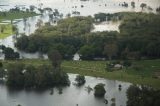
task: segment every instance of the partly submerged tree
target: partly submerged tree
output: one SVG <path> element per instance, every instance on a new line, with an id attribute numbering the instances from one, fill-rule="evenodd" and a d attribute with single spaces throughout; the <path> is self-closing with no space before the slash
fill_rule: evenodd
<path id="1" fill-rule="evenodd" d="M 48 54 L 48 57 L 52 63 L 52 65 L 54 69 L 58 69 L 59 71 L 62 59 L 62 57 L 58 50 L 50 50 Z"/>
<path id="2" fill-rule="evenodd" d="M 143 9 L 142 10 L 147 7 L 147 4 L 143 3 L 139 6 Z"/>
<path id="3" fill-rule="evenodd" d="M 86 76 L 81 75 L 77 75 L 75 79 L 75 81 L 76 81 L 78 86 L 80 86 L 84 84 L 86 82 L 85 77 Z"/>
<path id="4" fill-rule="evenodd" d="M 133 0 L 131 3 L 132 8 L 135 8 L 135 2 Z"/>
<path id="5" fill-rule="evenodd" d="M 98 84 L 94 87 L 95 93 L 94 91 L 94 95 L 97 97 L 104 97 L 104 96 L 106 92 L 105 88 L 104 87 L 105 85 L 101 83 L 100 83 Z"/>

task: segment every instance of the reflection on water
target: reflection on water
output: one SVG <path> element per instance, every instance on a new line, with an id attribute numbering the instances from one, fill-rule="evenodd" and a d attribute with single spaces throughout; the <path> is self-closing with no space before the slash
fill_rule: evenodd
<path id="1" fill-rule="evenodd" d="M 94 97 L 93 91 L 92 90 L 89 94 L 86 90 L 85 87 L 89 85 L 92 89 L 97 83 L 104 83 L 105 85 L 106 92 L 105 99 L 107 99 L 109 102 L 108 106 L 113 102 L 111 102 L 111 98 L 115 98 L 117 106 L 123 105 L 121 106 L 126 106 L 126 102 L 127 100 L 126 95 L 126 91 L 130 84 L 131 83 L 126 83 L 118 81 L 108 80 L 100 78 L 88 77 L 87 75 L 85 85 L 81 87 L 77 87 L 72 84 L 73 83 L 76 76 L 75 74 L 69 74 L 70 82 L 71 80 L 71 85 L 68 87 L 66 87 L 62 88 L 63 92 L 62 94 L 59 94 L 58 88 L 54 88 L 54 92 L 52 96 L 50 93 L 51 92 L 50 90 L 46 90 L 42 92 L 33 91 L 19 90 L 7 90 L 6 86 L 4 85 L 0 85 L 0 94 L 1 92 L 0 98 L 0 102 L 2 106 L 16 106 L 19 104 L 21 104 L 23 106 L 76 106 L 76 104 L 79 104 L 79 106 L 106 106 L 105 102 L 104 104 L 104 99 L 99 99 Z M 118 89 L 118 85 L 120 84 L 122 85 L 122 89 L 120 92 Z"/>

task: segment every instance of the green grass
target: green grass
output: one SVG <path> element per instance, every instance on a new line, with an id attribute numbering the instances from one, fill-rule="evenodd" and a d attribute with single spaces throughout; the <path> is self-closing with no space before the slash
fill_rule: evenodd
<path id="1" fill-rule="evenodd" d="M 33 12 L 25 12 L 19 11 L 21 12 L 5 12 L 6 14 L 5 16 L 3 12 L 0 12 L 0 22 L 3 20 L 11 20 L 18 19 L 31 17 L 39 15 Z"/>
<path id="2" fill-rule="evenodd" d="M 66 61 L 62 62 L 62 68 L 65 72 L 70 73 L 74 73 L 78 74 L 91 76 L 98 77 L 102 77 L 108 79 L 117 80 L 134 83 L 135 84 L 142 84 L 152 86 L 152 87 L 160 89 L 160 79 L 158 79 L 152 78 L 153 73 L 156 71 L 160 71 L 160 60 L 142 60 L 140 61 L 132 61 L 133 65 L 138 65 L 142 66 L 140 67 L 141 69 L 137 71 L 132 68 L 125 69 L 121 70 L 114 71 L 112 72 L 108 72 L 105 70 L 105 66 L 106 62 L 104 61 Z M 22 60 L 17 62 L 21 62 L 27 65 L 33 65 L 38 67 L 40 65 L 45 64 L 49 64 L 51 63 L 47 60 L 35 60 L 31 59 L 33 60 Z M 6 68 L 8 64 L 8 63 L 12 63 L 17 61 L 3 61 L 3 62 Z"/>
<path id="3" fill-rule="evenodd" d="M 0 31 L 0 39 L 4 39 L 6 37 L 10 36 L 12 33 L 12 25 L 10 24 L 4 25 L 5 27 L 4 32 L 2 34 Z M 1 24 L 0 27 L 2 26 Z"/>

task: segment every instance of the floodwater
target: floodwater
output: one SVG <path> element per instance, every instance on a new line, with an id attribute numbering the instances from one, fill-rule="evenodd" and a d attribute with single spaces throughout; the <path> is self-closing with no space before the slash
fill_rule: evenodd
<path id="1" fill-rule="evenodd" d="M 70 82 L 71 80 L 71 85 L 68 87 L 64 87 L 63 89 L 63 93 L 61 94 L 58 93 L 58 89 L 54 87 L 54 91 L 53 95 L 50 95 L 51 90 L 47 90 L 40 92 L 35 91 L 17 90 L 9 90 L 5 85 L 1 84 L 0 85 L 0 106 L 18 106 L 16 105 L 20 104 L 23 106 L 76 106 L 77 103 L 79 105 L 78 106 L 110 106 L 112 102 L 111 103 L 111 98 L 115 98 L 116 99 L 115 104 L 116 102 L 116 106 L 126 106 L 127 97 L 126 96 L 126 91 L 130 84 L 131 83 L 126 83 L 118 81 L 102 79 L 103 78 L 86 77 L 86 83 L 85 85 L 81 87 L 77 87 L 72 84 L 76 75 L 72 74 L 69 74 Z M 112 13 L 126 11 L 132 11 L 136 12 L 141 11 L 140 5 L 141 3 L 145 3 L 153 9 L 153 11 L 146 9 L 145 8 L 144 12 L 155 12 L 155 9 L 160 6 L 160 0 L 91 0 L 84 1 L 76 0 L 0 0 L 0 11 L 7 10 L 8 10 L 13 7 L 18 6 L 25 7 L 29 7 L 29 5 L 34 5 L 37 7 L 49 7 L 53 9 L 58 9 L 61 14 L 62 12 L 65 19 L 66 14 L 71 13 L 74 11 L 79 11 L 81 16 L 86 16 L 90 15 L 92 16 L 96 13 L 102 12 L 107 13 Z M 26 24 L 24 24 L 23 19 L 14 20 L 14 24 L 18 26 L 19 33 L 24 33 L 29 36 L 32 33 L 37 29 L 36 24 L 38 19 L 44 20 L 42 21 L 44 22 L 48 22 L 50 18 L 46 15 L 43 16 L 39 16 L 28 18 Z M 10 47 L 19 52 L 20 52 L 21 58 L 37 58 L 42 57 L 42 55 L 38 53 L 31 54 L 20 51 L 17 50 L 14 45 L 15 39 L 14 35 L 8 37 L 4 39 L 0 39 L 0 45 L 2 44 L 8 47 Z M 109 102 L 109 104 L 107 105 L 104 103 L 104 99 L 99 99 L 94 97 L 93 92 L 88 93 L 85 87 L 89 86 L 93 88 L 97 83 L 104 83 L 105 85 L 106 93 L 105 97 Z M 118 25 L 119 27 L 120 23 L 120 22 L 115 23 L 111 22 L 103 22 L 105 23 L 98 24 L 94 24 L 95 29 L 91 31 L 93 32 L 102 31 L 113 31 L 111 30 L 119 31 Z M 122 2 L 126 2 L 130 5 L 129 6 L 128 8 L 120 6 L 118 5 L 124 3 Z M 136 7 L 133 9 L 130 4 L 133 1 L 136 3 Z M 118 85 L 120 84 L 122 85 L 122 89 L 120 92 L 118 89 Z M 2 53 L 0 53 L 0 60 L 4 57 Z M 46 58 L 47 58 L 45 54 L 44 56 Z M 72 16 L 74 16 L 73 13 Z"/>
<path id="2" fill-rule="evenodd" d="M 92 16 L 96 13 L 102 12 L 107 13 L 112 13 L 126 11 L 133 11 L 137 12 L 138 11 L 142 11 L 141 7 L 140 9 L 140 4 L 143 3 L 145 3 L 153 9 L 152 11 L 147 9 L 142 10 L 145 12 L 155 12 L 155 9 L 160 6 L 160 0 L 85 0 L 87 1 L 83 0 L 0 0 L 0 9 L 1 11 L 8 10 L 16 6 L 23 7 L 28 7 L 31 5 L 33 5 L 37 7 L 38 8 L 42 8 L 49 7 L 53 9 L 58 9 L 59 12 L 63 14 L 64 17 L 62 18 L 65 18 L 66 14 L 70 13 L 73 17 L 74 16 L 76 15 L 72 14 L 73 11 L 77 11 L 81 13 L 79 14 L 82 16 L 87 16 L 91 15 Z M 16 22 L 13 24 L 17 25 L 19 32 L 20 33 L 24 33 L 29 36 L 32 33 L 37 29 L 36 24 L 38 19 L 44 20 L 43 21 L 44 23 L 49 21 L 49 16 L 45 14 L 46 15 L 41 16 L 31 17 L 27 19 L 26 23 L 25 25 L 23 19 L 18 19 L 13 21 Z M 12 47 L 14 50 L 19 52 L 22 59 L 23 58 L 37 58 L 42 57 L 41 54 L 37 53 L 31 54 L 32 53 L 27 53 L 17 50 L 14 45 L 15 40 L 15 36 L 10 36 L 4 39 L 0 39 L 0 45 L 4 45 L 8 47 Z M 98 24 L 94 24 L 94 28 L 92 31 L 92 32 L 103 31 L 119 31 L 119 28 L 120 22 L 105 22 Z M 128 8 L 119 6 L 125 2 L 129 4 Z M 133 9 L 131 6 L 131 1 L 134 1 L 136 7 Z M 0 53 L 0 59 L 2 59 L 4 58 L 3 54 Z M 44 58 L 47 58 L 46 55 L 43 55 Z"/>
<path id="3" fill-rule="evenodd" d="M 83 15 L 92 15 L 99 12 L 111 13 L 115 12 L 128 11 L 141 11 L 140 5 L 141 3 L 145 3 L 149 6 L 155 10 L 155 8 L 159 7 L 160 5 L 160 0 L 85 0 L 87 1 L 83 0 L 0 0 L 1 5 L 9 5 L 9 7 L 14 7 L 16 5 L 24 6 L 35 5 L 37 7 L 49 7 L 54 9 L 58 9 L 61 12 L 65 14 L 69 13 L 70 12 L 75 11 L 75 10 L 80 12 L 82 16 Z M 130 7 L 126 8 L 118 5 L 121 4 L 124 2 L 125 2 L 129 4 L 129 6 Z M 134 1 L 136 6 L 136 7 L 134 10 L 131 6 L 131 1 Z M 8 6 L 4 6 L 6 10 L 8 7 Z M 42 3 L 44 5 L 38 5 Z M 83 8 L 81 7 L 82 5 L 84 6 Z M 76 6 L 78 8 L 73 8 Z"/>
<path id="4" fill-rule="evenodd" d="M 111 99 L 114 98 L 115 98 L 115 100 L 116 106 L 126 106 L 127 97 L 126 96 L 126 92 L 127 88 L 131 85 L 130 83 L 126 83 L 118 81 L 108 80 L 101 78 L 97 78 L 86 76 L 86 82 L 84 86 L 78 87 L 73 84 L 76 76 L 75 74 L 69 74 L 69 78 L 71 82 L 71 85 L 67 87 L 62 87 L 62 94 L 59 94 L 59 90 L 56 88 L 53 89 L 53 95 L 49 94 L 51 93 L 51 90 L 45 90 L 40 92 L 32 90 L 33 91 L 19 90 L 9 90 L 5 85 L 1 84 L 0 85 L 0 106 L 16 106 L 19 104 L 22 106 L 76 106 L 77 103 L 78 105 L 79 106 L 110 106 L 112 103 Z M 90 86 L 92 89 L 97 83 L 101 83 L 105 84 L 106 93 L 105 96 L 106 97 L 102 98 L 98 98 L 94 97 L 94 91 L 92 91 L 88 92 L 86 88 L 86 87 Z M 123 85 L 122 86 L 122 88 L 120 92 L 118 88 L 119 84 Z M 106 99 L 108 100 L 108 105 L 104 103 L 104 98 L 105 98 Z"/>

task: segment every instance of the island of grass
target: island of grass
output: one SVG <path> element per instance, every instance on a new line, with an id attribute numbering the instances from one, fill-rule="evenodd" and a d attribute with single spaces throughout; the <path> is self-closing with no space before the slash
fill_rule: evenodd
<path id="1" fill-rule="evenodd" d="M 10 24 L 0 24 L 0 39 L 3 39 L 13 34 L 12 27 L 12 25 Z"/>

